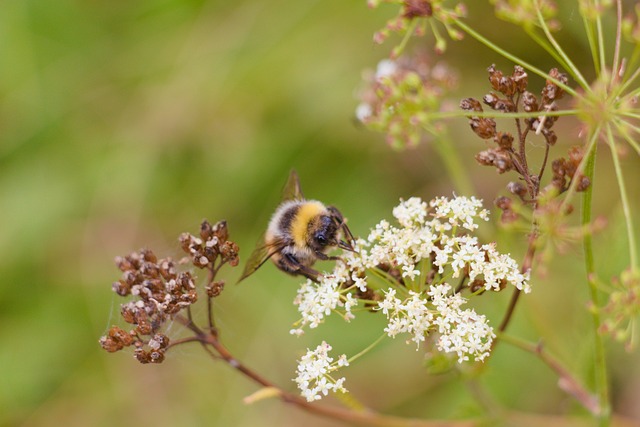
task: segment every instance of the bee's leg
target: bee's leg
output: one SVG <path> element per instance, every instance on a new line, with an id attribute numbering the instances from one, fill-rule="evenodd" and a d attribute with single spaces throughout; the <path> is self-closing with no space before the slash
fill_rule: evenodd
<path id="1" fill-rule="evenodd" d="M 316 270 L 310 267 L 304 265 L 299 262 L 294 256 L 290 254 L 286 254 L 279 259 L 278 266 L 284 271 L 290 274 L 295 275 L 299 274 L 304 276 L 309 279 L 317 283 L 319 282 L 318 277 L 322 275 Z"/>
<path id="2" fill-rule="evenodd" d="M 330 212 L 333 219 L 345 235 L 346 241 L 340 241 L 338 244 L 339 247 L 346 250 L 353 251 L 353 244 L 355 243 L 355 239 L 353 235 L 347 225 L 345 220 L 343 216 L 339 210 L 333 206 L 329 206 L 328 209 Z"/>
<path id="3" fill-rule="evenodd" d="M 348 244 L 352 245 L 356 241 L 352 233 L 349 228 L 345 222 L 343 222 L 341 226 L 342 229 L 347 239 Z"/>
<path id="4" fill-rule="evenodd" d="M 329 256 L 320 251 L 316 251 L 314 252 L 317 258 L 321 260 L 329 260 L 333 261 L 340 260 L 342 259 L 338 256 Z"/>

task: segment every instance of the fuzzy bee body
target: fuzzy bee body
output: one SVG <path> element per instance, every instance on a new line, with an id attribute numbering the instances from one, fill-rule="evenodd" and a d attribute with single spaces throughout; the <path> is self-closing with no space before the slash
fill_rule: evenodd
<path id="1" fill-rule="evenodd" d="M 280 270 L 293 275 L 302 275 L 317 282 L 320 273 L 312 268 L 313 264 L 319 259 L 324 260 L 332 260 L 338 258 L 325 255 L 329 250 L 336 247 L 348 250 L 353 250 L 351 243 L 353 239 L 341 213 L 334 206 L 326 206 L 317 200 L 305 200 L 300 189 L 297 174 L 293 170 L 285 189 L 284 200 L 278 207 L 272 216 L 263 240 L 250 257 L 245 267 L 241 280 L 249 276 L 270 258 Z M 343 240 L 343 236 L 348 239 L 349 243 Z"/>

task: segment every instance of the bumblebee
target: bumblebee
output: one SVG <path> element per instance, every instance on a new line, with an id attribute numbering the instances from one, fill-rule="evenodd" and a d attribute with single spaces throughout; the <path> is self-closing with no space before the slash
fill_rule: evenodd
<path id="1" fill-rule="evenodd" d="M 338 260 L 338 257 L 327 255 L 328 250 L 337 247 L 353 252 L 353 236 L 346 224 L 344 218 L 338 209 L 332 206 L 326 206 L 318 201 L 305 199 L 300 188 L 299 177 L 295 171 L 291 171 L 283 193 L 282 201 L 271 218 L 263 240 L 254 251 L 248 260 L 239 282 L 252 274 L 268 260 L 272 260 L 278 269 L 292 275 L 302 275 L 317 282 L 320 273 L 311 267 L 318 260 Z"/>

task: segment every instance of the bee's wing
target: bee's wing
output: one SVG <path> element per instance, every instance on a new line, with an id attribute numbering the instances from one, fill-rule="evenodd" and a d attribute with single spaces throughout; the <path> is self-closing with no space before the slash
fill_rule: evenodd
<path id="1" fill-rule="evenodd" d="M 240 282 L 252 274 L 264 264 L 269 259 L 276 253 L 282 249 L 285 245 L 284 241 L 278 240 L 270 244 L 264 244 L 264 240 L 262 238 L 248 259 L 243 272 L 237 283 Z"/>
<path id="2" fill-rule="evenodd" d="M 299 177 L 296 171 L 292 169 L 289 176 L 286 184 L 283 190 L 282 197 L 282 201 L 295 200 L 301 200 L 305 198 L 301 190 L 300 186 Z"/>

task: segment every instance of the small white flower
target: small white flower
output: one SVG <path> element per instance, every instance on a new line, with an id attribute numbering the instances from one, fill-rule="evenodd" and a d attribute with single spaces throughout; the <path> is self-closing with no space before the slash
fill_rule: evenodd
<path id="1" fill-rule="evenodd" d="M 401 200 L 401 203 L 393 209 L 393 215 L 403 227 L 410 228 L 416 225 L 419 225 L 425 222 L 427 215 L 427 203 L 422 201 L 419 197 L 413 197 L 405 201 Z"/>
<path id="2" fill-rule="evenodd" d="M 529 272 L 522 274 L 517 262 L 507 254 L 502 254 L 497 251 L 494 244 L 482 245 L 482 249 L 485 254 L 484 258 L 470 264 L 471 268 L 469 274 L 472 281 L 477 276 L 482 275 L 485 282 L 485 288 L 488 290 L 500 290 L 503 281 L 510 283 L 527 294 L 531 291 L 529 283 Z"/>
<path id="3" fill-rule="evenodd" d="M 334 380 L 330 374 L 343 366 L 348 366 L 346 355 L 341 355 L 335 363 L 328 353 L 333 349 L 330 345 L 323 341 L 314 351 L 307 349 L 307 353 L 298 361 L 297 375 L 294 380 L 297 384 L 302 396 L 309 402 L 320 399 L 331 391 L 335 392 L 339 391 L 343 392 L 347 392 L 343 385 L 346 378 Z"/>
<path id="4" fill-rule="evenodd" d="M 388 59 L 384 59 L 378 63 L 375 75 L 376 79 L 381 79 L 379 78 L 387 77 L 393 75 L 397 71 L 398 67 L 396 63 L 392 60 Z"/>
<path id="5" fill-rule="evenodd" d="M 459 363 L 469 360 L 470 356 L 477 360 L 482 361 L 488 356 L 495 336 L 484 315 L 479 315 L 472 309 L 462 310 L 460 307 L 467 302 L 460 294 L 449 294 L 452 288 L 446 283 L 432 287 L 428 293 L 438 313 L 435 317 L 434 324 L 438 325 L 438 332 L 440 336 L 436 345 L 440 351 L 457 353 Z"/>
<path id="6" fill-rule="evenodd" d="M 348 278 L 349 271 L 343 268 L 341 271 L 338 267 L 336 270 L 339 274 L 321 276 L 319 284 L 309 280 L 302 284 L 293 303 L 298 306 L 298 310 L 301 315 L 301 319 L 298 323 L 298 328 L 290 330 L 290 334 L 299 336 L 303 334 L 302 329 L 305 325 L 311 328 L 315 328 L 324 322 L 325 317 L 329 316 L 334 311 L 340 309 L 344 309 L 343 318 L 348 321 L 355 317 L 351 310 L 357 305 L 357 301 L 351 294 L 346 291 L 341 290 L 341 286 Z M 363 279 L 361 285 L 366 291 L 366 280 Z"/>
<path id="7" fill-rule="evenodd" d="M 394 289 L 389 289 L 386 293 L 385 300 L 378 303 L 378 308 L 387 316 L 388 324 L 384 330 L 388 336 L 392 338 L 401 333 L 407 333 L 414 336 L 410 339 L 418 345 L 425 340 L 425 336 L 427 331 L 431 325 L 433 315 L 427 307 L 427 301 L 421 298 L 417 292 L 409 291 L 409 297 L 404 301 L 394 297 L 396 293 Z"/>
<path id="8" fill-rule="evenodd" d="M 360 122 L 364 122 L 368 119 L 373 115 L 373 110 L 371 106 L 367 103 L 362 102 L 358 105 L 355 112 L 356 117 Z"/>
<path id="9" fill-rule="evenodd" d="M 477 218 L 488 221 L 488 211 L 482 208 L 482 201 L 472 196 L 470 198 L 458 196 L 452 199 L 448 199 L 444 197 L 436 198 L 430 202 L 430 206 L 435 209 L 434 218 L 446 218 L 451 225 L 456 226 L 460 226 L 469 230 L 477 229 L 478 225 L 473 220 Z"/>

